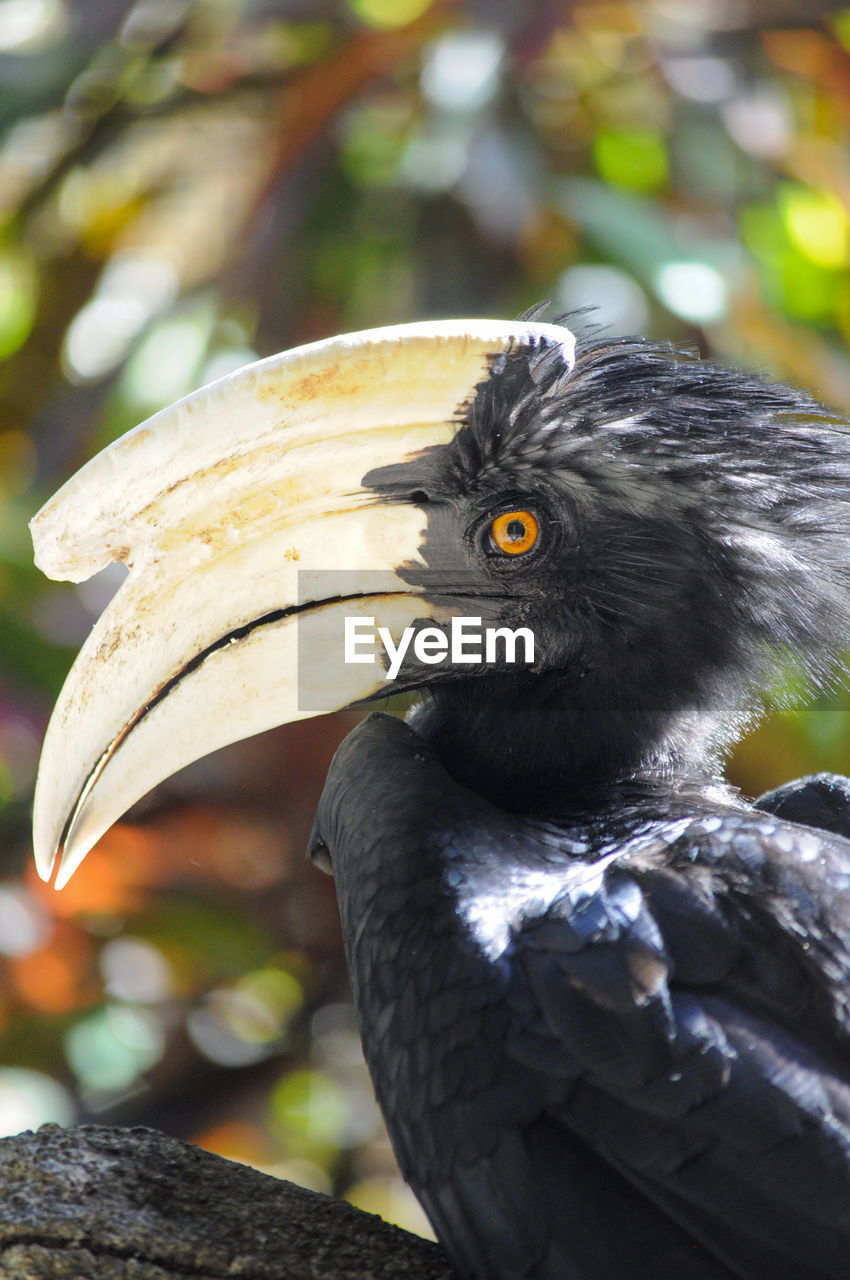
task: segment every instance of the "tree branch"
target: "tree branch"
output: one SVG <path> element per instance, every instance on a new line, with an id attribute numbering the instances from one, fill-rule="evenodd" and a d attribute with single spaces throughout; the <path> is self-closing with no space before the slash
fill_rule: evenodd
<path id="1" fill-rule="evenodd" d="M 344 1203 L 269 1176 L 147 1129 L 118 1130 L 89 1125 L 68 1130 L 51 1125 L 0 1142 L 0 1274 L 7 1280 L 211 1280 L 238 1276 L 242 1280 L 452 1280 L 453 1274 L 440 1248 Z"/>

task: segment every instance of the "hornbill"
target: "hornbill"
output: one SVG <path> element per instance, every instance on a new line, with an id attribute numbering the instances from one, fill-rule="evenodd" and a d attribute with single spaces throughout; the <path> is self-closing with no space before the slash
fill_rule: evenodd
<path id="1" fill-rule="evenodd" d="M 850 782 L 828 774 L 801 780 L 751 805 L 721 780 L 720 759 L 778 682 L 831 683 L 850 632 L 850 427 L 805 394 L 641 340 L 591 337 L 578 345 L 564 325 L 453 320 L 354 334 L 272 357 L 180 401 L 105 450 L 72 479 L 33 521 L 38 562 L 50 575 L 80 580 L 117 557 L 131 570 L 73 666 L 46 736 L 35 808 L 35 852 L 42 874 L 64 882 L 100 834 L 153 784 L 211 749 L 283 721 L 324 709 L 405 689 L 422 693 L 407 722 L 378 713 L 343 741 L 332 764 L 310 842 L 314 860 L 333 871 L 366 1057 L 399 1163 L 460 1274 L 485 1280 L 646 1280 L 650 1277 L 844 1279 L 850 1270 Z M 339 662 L 344 618 L 373 619 L 393 636 L 477 616 L 534 633 L 534 660 L 436 661 L 425 645 L 406 656 L 391 687 L 380 664 Z"/>

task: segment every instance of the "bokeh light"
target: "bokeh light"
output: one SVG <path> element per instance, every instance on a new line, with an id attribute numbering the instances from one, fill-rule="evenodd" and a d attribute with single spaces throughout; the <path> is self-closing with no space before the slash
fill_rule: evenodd
<path id="1" fill-rule="evenodd" d="M 377 27 L 391 28 L 406 26 L 421 17 L 430 8 L 431 0 L 347 0 L 354 13 L 364 22 Z"/>
<path id="2" fill-rule="evenodd" d="M 0 358 L 10 356 L 23 344 L 30 333 L 36 314 L 38 279 L 34 264 L 28 255 L 21 251 L 8 250 L 4 253 L 0 250 Z"/>
<path id="3" fill-rule="evenodd" d="M 0 5 L 0 53 L 34 54 L 61 38 L 66 29 L 66 9 L 60 0 L 1 0 Z"/>
<path id="4" fill-rule="evenodd" d="M 665 143 L 660 135 L 648 129 L 627 128 L 601 130 L 594 141 L 594 159 L 600 175 L 606 182 L 630 190 L 645 192 L 655 190 L 664 185 L 669 175 L 669 163 Z"/>
<path id="5" fill-rule="evenodd" d="M 17 1068 L 0 1067 L 0 1137 L 16 1134 L 28 1129 L 35 1129 L 45 1123 L 72 1124 L 75 1118 L 75 1108 L 69 1092 L 54 1079 L 40 1071 Z"/>
<path id="6" fill-rule="evenodd" d="M 124 360 L 134 342 L 154 316 L 171 302 L 177 293 L 178 283 L 176 272 L 166 260 L 150 254 L 124 252 L 116 255 L 105 268 L 93 297 L 74 318 L 65 339 L 65 361 L 70 377 L 82 379 L 99 378 L 109 373 Z"/>
<path id="7" fill-rule="evenodd" d="M 707 262 L 670 262 L 661 267 L 656 276 L 655 287 L 660 299 L 670 310 L 684 319 L 699 324 L 710 324 L 718 321 L 725 316 L 727 308 L 727 287 L 722 275 Z"/>
<path id="8" fill-rule="evenodd" d="M 111 1004 L 74 1023 L 65 1035 L 65 1051 L 68 1063 L 78 1080 L 81 1090 L 91 1098 L 123 1092 L 136 1083 L 141 1075 L 160 1060 L 165 1046 L 164 1029 L 160 1020 L 150 1010 L 125 1004 Z"/>
<path id="9" fill-rule="evenodd" d="M 820 266 L 837 269 L 848 266 L 848 249 L 850 245 L 850 225 L 844 204 L 833 192 L 822 190 L 815 190 L 796 184 L 786 184 L 780 190 L 779 209 L 791 242 L 807 257 Z"/>
<path id="10" fill-rule="evenodd" d="M 619 268 L 605 264 L 578 264 L 567 269 L 557 281 L 556 296 L 559 305 L 565 312 L 586 311 L 589 319 L 606 332 L 619 335 L 644 333 L 649 322 L 650 310 L 645 292 L 633 277 Z"/>
<path id="11" fill-rule="evenodd" d="M 498 91 L 500 71 L 505 54 L 504 43 L 495 31 L 481 29 L 448 33 L 426 49 L 421 76 L 422 92 L 430 103 L 440 111 L 473 114 L 480 111 L 492 101 Z"/>
<path id="12" fill-rule="evenodd" d="M 23 885 L 12 882 L 0 885 L 0 951 L 11 957 L 27 955 L 42 948 L 48 941 L 52 928 L 49 916 Z"/>
<path id="13" fill-rule="evenodd" d="M 114 999 L 142 1003 L 156 1003 L 166 1000 L 172 993 L 174 986 L 174 977 L 167 959 L 161 950 L 146 940 L 125 934 L 106 941 L 99 954 L 99 964 L 103 976 L 105 993 Z"/>

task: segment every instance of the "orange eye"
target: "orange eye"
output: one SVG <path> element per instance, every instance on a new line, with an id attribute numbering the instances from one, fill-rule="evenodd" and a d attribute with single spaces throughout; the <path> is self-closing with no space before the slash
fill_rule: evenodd
<path id="1" fill-rule="evenodd" d="M 503 513 L 494 519 L 490 527 L 490 532 L 494 546 L 505 554 L 513 556 L 525 554 L 534 547 L 539 537 L 539 525 L 534 515 L 527 511 L 520 510 Z"/>

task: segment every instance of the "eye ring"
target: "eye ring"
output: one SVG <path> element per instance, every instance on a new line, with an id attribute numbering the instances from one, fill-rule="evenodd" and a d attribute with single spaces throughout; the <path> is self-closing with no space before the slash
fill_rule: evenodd
<path id="1" fill-rule="evenodd" d="M 493 550 L 503 555 L 517 557 L 527 554 L 537 545 L 540 535 L 540 525 L 535 515 L 530 511 L 517 509 L 502 513 L 493 519 L 489 527 L 489 537 Z"/>

